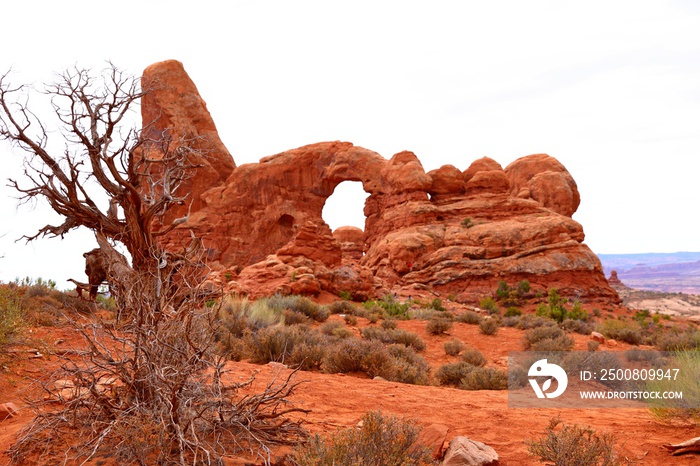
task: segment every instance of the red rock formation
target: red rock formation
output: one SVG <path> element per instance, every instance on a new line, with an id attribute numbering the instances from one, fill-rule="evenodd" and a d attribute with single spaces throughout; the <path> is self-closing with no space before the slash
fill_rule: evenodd
<path id="1" fill-rule="evenodd" d="M 371 151 L 343 142 L 324 142 L 301 147 L 237 167 L 226 163 L 228 152 L 222 147 L 210 118 L 202 116 L 203 103 L 177 61 L 149 66 L 149 76 L 156 76 L 165 89 L 186 89 L 187 99 L 175 99 L 176 93 L 143 100 L 144 116 L 167 115 L 159 124 L 210 136 L 211 149 L 221 155 L 191 183 L 201 202 L 200 208 L 166 240 L 166 245 L 176 245 L 179 233 L 188 236 L 191 229 L 207 245 L 212 267 L 222 273 L 240 272 L 227 282 L 227 287 L 257 296 L 277 292 L 290 293 L 348 292 L 359 298 L 380 295 L 400 286 L 458 294 L 464 299 L 476 299 L 494 290 L 498 281 L 516 282 L 527 278 L 535 288 L 559 287 L 561 293 L 586 298 L 620 299 L 605 279 L 599 260 L 584 243 L 583 227 L 570 218 L 580 202 L 574 179 L 556 159 L 542 154 L 520 158 L 504 169 L 496 162 L 486 157 L 473 162 L 463 173 L 449 164 L 426 174 L 415 153 L 400 152 L 388 160 Z M 326 200 L 342 181 L 360 181 L 369 196 L 365 203 L 366 229 L 341 228 L 332 234 L 320 215 Z"/>

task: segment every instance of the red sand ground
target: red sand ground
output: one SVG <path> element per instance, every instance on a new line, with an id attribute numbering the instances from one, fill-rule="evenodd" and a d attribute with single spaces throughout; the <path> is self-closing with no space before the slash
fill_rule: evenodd
<path id="1" fill-rule="evenodd" d="M 669 426 L 656 421 L 648 411 L 640 409 L 508 409 L 506 391 L 469 391 L 431 386 L 414 386 L 391 382 L 370 380 L 362 376 L 299 372 L 296 377 L 304 382 L 291 399 L 297 406 L 312 410 L 310 414 L 301 416 L 310 432 L 331 432 L 339 428 L 354 426 L 366 411 L 376 409 L 416 419 L 423 425 L 442 424 L 449 427 L 447 441 L 457 435 L 464 435 L 493 447 L 499 454 L 502 465 L 535 465 L 542 464 L 528 454 L 525 440 L 537 438 L 544 430 L 551 418 L 558 415 L 568 424 L 591 425 L 596 431 L 616 433 L 622 456 L 639 465 L 700 465 L 699 455 L 671 456 L 661 448 L 662 444 L 679 442 L 700 435 L 700 428 L 696 426 Z M 489 360 L 489 365 L 504 367 L 508 351 L 521 350 L 522 331 L 510 328 L 501 328 L 496 336 L 481 336 L 477 326 L 456 323 L 448 335 L 430 336 L 425 332 L 425 322 L 419 321 L 400 322 L 400 327 L 417 333 L 429 344 L 422 354 L 435 367 L 458 358 L 445 355 L 442 345 L 447 340 L 456 337 L 485 354 Z M 22 408 L 22 398 L 34 389 L 29 380 L 43 375 L 58 360 L 55 355 L 31 360 L 29 352 L 0 355 L 0 402 L 12 401 Z M 0 422 L 0 465 L 9 464 L 6 452 L 20 428 L 32 419 L 30 409 L 22 409 L 17 416 Z M 81 340 L 76 331 L 63 327 L 32 329 L 35 342 L 43 341 L 50 345 L 59 339 L 66 340 L 56 348 L 81 345 Z M 243 362 L 229 364 L 233 380 L 246 380 L 255 371 L 260 371 L 255 382 L 261 386 L 280 369 L 269 365 L 261 366 Z M 588 337 L 575 335 L 577 351 L 585 349 Z M 601 349 L 624 350 L 630 346 L 621 343 L 613 347 L 602 346 Z M 360 326 L 367 325 L 367 320 L 360 319 Z M 280 376 L 290 372 L 283 368 Z"/>

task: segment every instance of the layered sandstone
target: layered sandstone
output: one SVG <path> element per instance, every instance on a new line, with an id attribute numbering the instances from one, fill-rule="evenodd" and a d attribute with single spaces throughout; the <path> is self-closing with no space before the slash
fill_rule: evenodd
<path id="1" fill-rule="evenodd" d="M 189 219 L 164 241 L 172 248 L 192 230 L 206 244 L 211 266 L 227 276 L 225 287 L 256 296 L 278 292 L 291 293 L 348 292 L 361 299 L 407 288 L 454 294 L 466 301 L 492 291 L 500 279 L 512 283 L 526 279 L 536 288 L 558 287 L 562 293 L 585 298 L 619 299 L 604 277 L 600 261 L 584 243 L 583 227 L 571 218 L 580 201 L 575 181 L 560 162 L 544 154 L 522 157 L 503 169 L 494 159 L 481 158 L 462 171 L 450 164 L 426 173 L 417 155 L 405 150 L 388 160 L 376 153 L 347 142 L 324 142 L 301 147 L 236 167 L 217 135 L 204 103 L 179 63 L 170 61 L 150 66 L 146 73 L 161 84 L 142 105 L 144 120 L 161 131 L 174 130 L 207 136 L 200 142 L 215 155 L 189 185 L 197 208 L 191 210 Z M 369 196 L 365 202 L 366 229 L 343 228 L 332 232 L 322 218 L 323 205 L 338 184 L 345 181 L 359 181 Z"/>

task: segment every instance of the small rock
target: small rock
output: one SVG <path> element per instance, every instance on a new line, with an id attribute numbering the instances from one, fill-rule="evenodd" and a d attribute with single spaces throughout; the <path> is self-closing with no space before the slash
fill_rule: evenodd
<path id="1" fill-rule="evenodd" d="M 596 341 L 600 343 L 605 343 L 605 338 L 601 333 L 594 331 L 593 331 L 590 336 L 591 340 Z"/>
<path id="2" fill-rule="evenodd" d="M 0 403 L 0 421 L 7 419 L 15 416 L 19 410 L 15 404 L 11 402 L 6 403 Z"/>
<path id="3" fill-rule="evenodd" d="M 375 376 L 373 379 L 373 380 L 378 381 L 386 381 L 388 380 L 380 376 Z"/>
<path id="4" fill-rule="evenodd" d="M 267 365 L 274 369 L 280 370 L 284 369 L 288 369 L 288 366 L 282 363 L 277 362 L 273 361 L 270 361 Z"/>
<path id="5" fill-rule="evenodd" d="M 498 464 L 498 455 L 493 448 L 484 444 L 459 435 L 451 440 L 445 454 L 442 466 L 486 466 Z"/>
<path id="6" fill-rule="evenodd" d="M 618 346 L 618 344 L 616 340 L 610 339 L 611 340 L 607 340 L 605 344 L 608 346 L 614 347 Z"/>

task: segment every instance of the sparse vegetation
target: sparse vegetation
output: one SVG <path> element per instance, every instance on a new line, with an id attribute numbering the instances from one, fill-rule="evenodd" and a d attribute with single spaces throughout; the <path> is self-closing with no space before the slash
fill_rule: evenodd
<path id="1" fill-rule="evenodd" d="M 363 338 L 370 340 L 377 340 L 387 344 L 402 344 L 405 346 L 410 346 L 418 351 L 425 349 L 426 344 L 417 334 L 399 329 L 393 329 L 387 330 L 376 327 L 365 327 L 362 331 Z"/>
<path id="2" fill-rule="evenodd" d="M 475 312 L 471 311 L 466 311 L 463 313 L 458 315 L 456 319 L 459 323 L 460 322 L 473 325 L 478 325 L 482 321 L 483 317 L 479 314 Z"/>
<path id="3" fill-rule="evenodd" d="M 483 366 L 487 363 L 487 359 L 481 352 L 474 348 L 469 348 L 464 351 L 461 357 L 461 361 L 468 363 L 474 366 Z"/>
<path id="4" fill-rule="evenodd" d="M 459 339 L 453 338 L 451 340 L 444 342 L 443 346 L 444 350 L 447 355 L 454 356 L 458 355 L 464 349 L 464 345 Z"/>
<path id="5" fill-rule="evenodd" d="M 498 331 L 499 327 L 499 323 L 496 319 L 490 318 L 482 319 L 479 325 L 479 329 L 482 334 L 487 335 L 496 335 Z"/>
<path id="6" fill-rule="evenodd" d="M 673 382 L 673 390 L 683 392 L 683 398 L 671 400 L 659 399 L 651 399 L 647 400 L 650 410 L 655 417 L 666 422 L 671 422 L 675 420 L 690 421 L 700 426 L 700 409 L 697 405 L 697 401 L 700 397 L 700 386 L 698 382 L 700 378 L 700 351 L 694 350 L 676 351 L 662 368 L 678 369 L 677 377 Z M 644 389 L 650 391 L 661 391 L 668 390 L 668 381 L 658 380 L 651 380 L 646 382 Z"/>
<path id="7" fill-rule="evenodd" d="M 506 372 L 498 369 L 483 367 L 476 367 L 470 371 L 461 379 L 459 387 L 464 390 L 504 390 L 508 389 L 508 376 Z"/>
<path id="8" fill-rule="evenodd" d="M 538 457 L 541 461 L 548 462 L 556 466 L 614 466 L 620 464 L 615 449 L 615 436 L 611 434 L 598 434 L 592 428 L 575 425 L 564 425 L 560 418 L 554 418 L 550 422 L 542 437 L 533 441 L 527 441 L 529 453 Z"/>
<path id="9" fill-rule="evenodd" d="M 636 322 L 628 322 L 616 319 L 606 319 L 603 323 L 598 325 L 597 330 L 606 337 L 612 339 L 626 342 L 630 344 L 637 345 L 642 342 L 642 335 L 640 325 Z"/>
<path id="10" fill-rule="evenodd" d="M 524 349 L 535 351 L 568 351 L 572 349 L 575 341 L 557 326 L 541 326 L 526 331 L 523 338 Z"/>
<path id="11" fill-rule="evenodd" d="M 460 361 L 455 363 L 448 363 L 439 367 L 435 373 L 435 377 L 440 385 L 444 385 L 459 386 L 463 378 L 470 372 L 474 370 L 475 366 L 464 361 Z"/>
<path id="12" fill-rule="evenodd" d="M 386 415 L 379 411 L 371 411 L 364 415 L 359 429 L 352 428 L 341 430 L 325 439 L 317 434 L 295 450 L 293 457 L 296 464 L 300 466 L 342 466 L 365 465 L 388 466 L 416 466 L 433 463 L 428 449 L 416 444 L 420 430 L 414 421 L 398 418 L 392 415 Z"/>
<path id="13" fill-rule="evenodd" d="M 444 333 L 451 329 L 453 325 L 452 321 L 445 318 L 439 317 L 437 318 L 433 318 L 428 321 L 426 325 L 426 331 L 430 334 L 435 335 L 439 335 Z"/>

